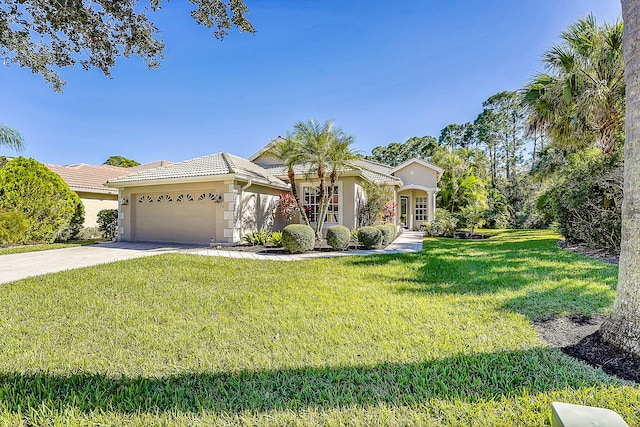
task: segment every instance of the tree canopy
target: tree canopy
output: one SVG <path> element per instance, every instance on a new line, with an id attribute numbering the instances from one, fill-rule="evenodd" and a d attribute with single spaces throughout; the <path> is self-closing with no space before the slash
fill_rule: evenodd
<path id="1" fill-rule="evenodd" d="M 60 91 L 65 83 L 56 72 L 57 68 L 73 66 L 78 63 L 85 69 L 98 68 L 108 77 L 118 57 L 140 56 L 150 68 L 156 68 L 163 57 L 164 42 L 158 38 L 160 31 L 147 15 L 161 8 L 162 0 L 151 0 L 144 2 L 137 0 L 112 1 L 108 0 L 47 1 L 27 0 L 0 0 L 0 59 L 6 63 L 15 63 L 43 76 L 56 91 Z M 213 37 L 222 40 L 233 27 L 253 33 L 254 29 L 245 16 L 248 10 L 243 0 L 189 0 L 195 7 L 190 14 L 197 23 L 213 30 Z"/>
<path id="2" fill-rule="evenodd" d="M 126 168 L 132 167 L 140 165 L 140 163 L 134 160 L 126 158 L 122 156 L 115 156 L 111 156 L 102 164 L 107 165 L 116 166 Z"/>

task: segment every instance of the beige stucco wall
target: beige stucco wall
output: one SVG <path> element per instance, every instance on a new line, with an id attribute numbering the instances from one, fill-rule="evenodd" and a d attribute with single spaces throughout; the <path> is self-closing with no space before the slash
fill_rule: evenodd
<path id="1" fill-rule="evenodd" d="M 393 175 L 401 179 L 405 186 L 413 184 L 436 189 L 438 180 L 436 171 L 417 163 L 411 163 L 396 172 Z"/>
<path id="2" fill-rule="evenodd" d="M 280 190 L 258 185 L 252 185 L 240 193 L 240 205 L 238 210 L 238 214 L 240 230 L 240 238 L 255 231 L 263 229 L 268 230 L 277 230 L 276 225 L 276 209 L 280 194 L 288 192 L 285 190 Z"/>
<path id="3" fill-rule="evenodd" d="M 100 210 L 107 209 L 118 209 L 118 198 L 117 194 L 103 194 L 95 193 L 77 192 L 84 206 L 85 212 L 85 216 L 84 227 L 97 227 L 97 215 Z"/>

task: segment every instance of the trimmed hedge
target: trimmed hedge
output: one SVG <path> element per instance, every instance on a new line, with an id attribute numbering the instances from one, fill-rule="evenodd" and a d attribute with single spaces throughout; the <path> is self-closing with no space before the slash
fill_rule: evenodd
<path id="1" fill-rule="evenodd" d="M 97 217 L 98 230 L 102 233 L 103 238 L 111 240 L 116 240 L 118 233 L 118 209 L 105 209 L 98 212 Z"/>
<path id="2" fill-rule="evenodd" d="M 393 241 L 397 235 L 397 229 L 395 225 L 391 224 L 385 224 L 383 225 L 379 225 L 375 227 L 380 230 L 382 234 L 382 241 L 381 246 L 385 247 Z"/>
<path id="3" fill-rule="evenodd" d="M 351 238 L 351 234 L 350 230 L 346 227 L 341 225 L 335 225 L 327 228 L 326 240 L 329 245 L 334 250 L 345 250 L 348 248 Z"/>
<path id="4" fill-rule="evenodd" d="M 370 226 L 366 226 L 358 229 L 358 241 L 367 249 L 379 249 L 381 246 L 383 237 L 381 232 L 378 228 Z"/>
<path id="5" fill-rule="evenodd" d="M 313 229 L 307 225 L 297 224 L 292 224 L 285 227 L 282 231 L 282 246 L 292 253 L 300 253 L 312 250 L 314 248 L 315 240 L 315 233 Z"/>

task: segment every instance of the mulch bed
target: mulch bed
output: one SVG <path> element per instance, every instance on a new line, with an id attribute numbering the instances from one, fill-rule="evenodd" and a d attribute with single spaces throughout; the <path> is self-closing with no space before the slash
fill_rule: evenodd
<path id="1" fill-rule="evenodd" d="M 593 367 L 600 368 L 607 373 L 623 379 L 640 383 L 640 358 L 624 351 L 604 341 L 599 330 L 605 318 L 604 316 L 574 316 L 563 317 L 545 320 L 539 320 L 534 322 L 536 329 L 543 339 L 553 347 L 558 348 L 566 354 L 582 361 Z M 618 264 L 619 255 L 614 253 L 592 249 L 579 245 L 568 245 L 563 240 L 557 243 L 562 248 L 589 257 L 613 264 Z"/>

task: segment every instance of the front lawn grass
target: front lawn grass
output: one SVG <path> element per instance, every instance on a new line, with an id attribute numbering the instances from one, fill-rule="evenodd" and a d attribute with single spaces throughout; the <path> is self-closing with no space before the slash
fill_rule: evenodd
<path id="1" fill-rule="evenodd" d="M 40 244 L 19 246 L 8 247 L 4 248 L 0 247 L 0 255 L 15 254 L 20 253 L 35 252 L 58 249 L 62 249 L 71 247 L 91 245 L 95 244 L 100 240 L 82 240 L 59 243 Z"/>
<path id="2" fill-rule="evenodd" d="M 555 400 L 607 407 L 618 411 L 632 427 L 640 424 L 640 387 L 608 376 L 544 345 L 530 321 L 557 315 L 607 313 L 613 302 L 617 268 L 557 249 L 552 231 L 509 231 L 480 242 L 427 238 L 421 254 L 334 258 L 287 263 L 166 254 L 31 278 L 0 286 L 0 425 L 345 425 L 516 426 L 549 425 L 550 403 Z"/>

